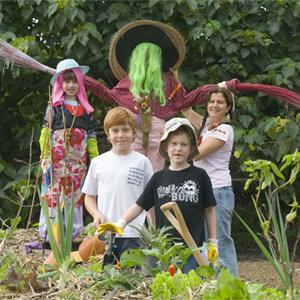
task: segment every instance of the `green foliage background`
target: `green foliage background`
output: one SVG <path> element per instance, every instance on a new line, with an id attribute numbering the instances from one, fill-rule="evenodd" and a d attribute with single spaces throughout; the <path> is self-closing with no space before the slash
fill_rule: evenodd
<path id="1" fill-rule="evenodd" d="M 34 0 L 0 1 L 0 38 L 8 42 L 42 63 L 54 68 L 61 59 L 73 58 L 81 64 L 90 66 L 89 76 L 100 80 L 112 88 L 117 82 L 109 68 L 108 53 L 111 39 L 116 32 L 126 24 L 134 20 L 145 19 L 157 20 L 169 24 L 181 32 L 186 44 L 186 57 L 179 71 L 181 81 L 188 91 L 203 85 L 237 78 L 242 82 L 266 84 L 280 86 L 300 93 L 300 50 L 300 1 L 294 0 L 253 1 L 247 0 L 236 0 L 220 1 L 216 0 L 136 1 Z M 49 96 L 49 87 L 50 75 L 15 66 L 7 61 L 0 60 L 1 83 L 0 92 L 0 192 L 2 196 L 0 204 L 0 214 L 3 219 L 14 216 L 18 207 L 5 197 L 20 203 L 19 193 L 23 195 L 28 179 L 28 166 L 21 161 L 29 162 L 30 154 L 30 142 L 32 131 L 34 136 L 31 158 L 35 164 L 31 171 L 31 189 L 25 196 L 27 206 L 31 202 L 38 166 L 40 152 L 38 142 L 42 120 Z M 284 154 L 293 153 L 299 146 L 299 109 L 288 105 L 281 101 L 256 93 L 240 93 L 236 98 L 235 151 L 231 169 L 233 178 L 246 178 L 244 161 L 251 159 L 266 159 L 278 163 Z M 96 117 L 100 127 L 106 111 L 111 107 L 106 102 L 90 94 L 90 102 L 96 110 Z M 300 188 L 298 184 L 283 191 L 282 199 L 288 202 L 292 200 L 291 195 Z M 29 207 L 22 211 L 23 220 L 27 218 Z M 34 209 L 38 217 L 39 206 Z"/>

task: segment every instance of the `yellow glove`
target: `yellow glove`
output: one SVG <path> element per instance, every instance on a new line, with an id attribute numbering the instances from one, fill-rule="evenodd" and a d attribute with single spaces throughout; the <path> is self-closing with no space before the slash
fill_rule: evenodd
<path id="1" fill-rule="evenodd" d="M 90 159 L 92 159 L 98 156 L 99 155 L 97 143 L 97 140 L 93 138 L 89 138 L 87 141 L 87 146 Z"/>
<path id="2" fill-rule="evenodd" d="M 112 223 L 108 223 L 100 224 L 98 229 L 96 230 L 98 231 L 100 235 L 104 233 L 109 231 L 118 233 L 119 236 L 123 236 L 122 235 L 123 230 L 127 224 L 125 220 L 121 219 L 114 224 Z"/>
<path id="3" fill-rule="evenodd" d="M 49 138 L 50 133 L 50 129 L 47 127 L 43 127 L 41 131 L 39 142 L 41 151 L 41 155 L 40 157 L 41 159 L 45 158 L 49 158 L 50 156 L 50 143 L 49 145 L 50 136 Z"/>
<path id="4" fill-rule="evenodd" d="M 214 239 L 208 239 L 210 248 L 208 252 L 208 257 L 207 257 L 210 263 L 214 262 L 218 256 L 218 240 Z"/>

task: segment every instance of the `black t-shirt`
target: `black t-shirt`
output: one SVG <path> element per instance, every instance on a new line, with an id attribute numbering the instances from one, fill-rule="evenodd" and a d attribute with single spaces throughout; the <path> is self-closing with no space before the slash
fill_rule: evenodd
<path id="1" fill-rule="evenodd" d="M 213 193 L 210 179 L 205 170 L 192 165 L 189 167 L 179 171 L 173 171 L 167 168 L 154 174 L 148 183 L 144 191 L 139 198 L 136 203 L 147 211 L 152 207 L 155 206 L 156 225 L 160 228 L 171 225 L 160 208 L 163 204 L 172 201 L 176 201 L 180 209 L 187 226 L 197 246 L 202 246 L 204 239 L 205 241 L 204 224 L 204 208 L 211 206 L 215 206 L 216 202 Z M 181 237 L 175 228 L 173 228 L 170 233 L 175 237 Z"/>

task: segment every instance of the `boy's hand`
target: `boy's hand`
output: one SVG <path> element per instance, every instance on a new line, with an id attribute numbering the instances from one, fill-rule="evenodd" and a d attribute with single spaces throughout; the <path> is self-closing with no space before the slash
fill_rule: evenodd
<path id="1" fill-rule="evenodd" d="M 112 223 L 108 223 L 100 224 L 98 229 L 96 230 L 100 233 L 98 234 L 102 234 L 108 231 L 115 232 L 117 232 L 119 236 L 122 236 L 122 232 L 125 227 L 127 224 L 125 220 L 121 219 L 114 224 Z"/>
<path id="2" fill-rule="evenodd" d="M 210 247 L 209 251 L 208 252 L 208 259 L 210 263 L 214 262 L 215 260 L 218 256 L 218 240 L 216 239 L 208 239 L 208 240 Z"/>

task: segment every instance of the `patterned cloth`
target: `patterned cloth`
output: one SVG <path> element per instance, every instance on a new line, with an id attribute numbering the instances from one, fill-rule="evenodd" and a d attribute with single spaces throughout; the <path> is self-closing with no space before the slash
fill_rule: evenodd
<path id="1" fill-rule="evenodd" d="M 83 184 L 87 169 L 86 160 L 87 162 L 87 135 L 86 130 L 79 128 L 74 128 L 70 130 L 69 142 L 65 146 L 66 138 L 65 130 L 55 130 L 52 136 L 51 141 L 52 169 L 51 167 L 52 173 L 53 195 L 51 195 L 51 188 L 50 173 L 43 173 L 42 184 L 42 196 L 44 201 L 44 195 L 46 195 L 49 207 L 56 207 L 57 201 L 57 192 L 61 193 L 62 187 L 65 187 L 66 198 L 69 206 L 72 190 L 72 185 L 73 183 L 75 207 L 79 207 L 83 205 L 84 194 L 80 191 Z"/>

